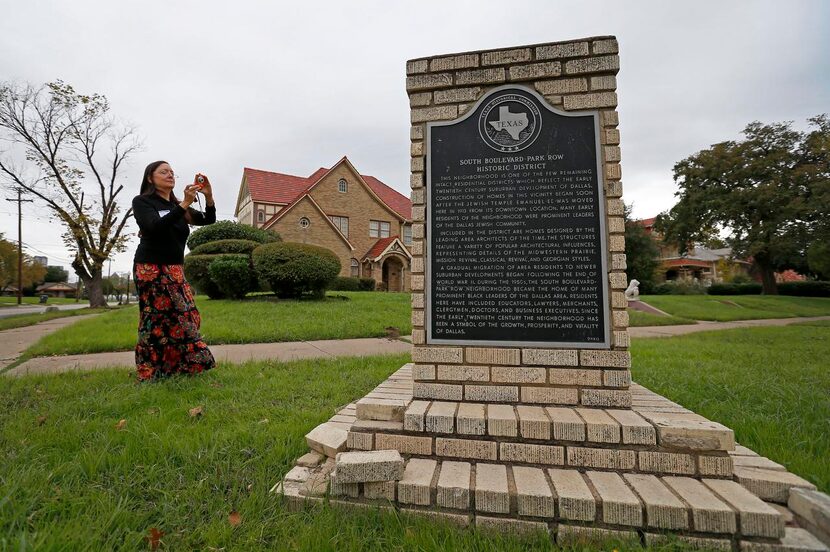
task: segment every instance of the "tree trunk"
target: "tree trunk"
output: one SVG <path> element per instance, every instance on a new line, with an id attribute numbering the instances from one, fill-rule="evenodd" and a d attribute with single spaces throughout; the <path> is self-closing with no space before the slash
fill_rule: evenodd
<path id="1" fill-rule="evenodd" d="M 774 275 L 774 269 L 766 259 L 764 255 L 757 255 L 753 258 L 761 276 L 763 294 L 768 295 L 778 295 L 778 290 L 776 281 Z"/>
<path id="2" fill-rule="evenodd" d="M 101 307 L 105 308 L 108 306 L 103 291 L 103 282 L 101 271 L 95 271 L 89 279 L 84 282 L 86 287 L 89 301 L 89 306 L 92 308 Z"/>

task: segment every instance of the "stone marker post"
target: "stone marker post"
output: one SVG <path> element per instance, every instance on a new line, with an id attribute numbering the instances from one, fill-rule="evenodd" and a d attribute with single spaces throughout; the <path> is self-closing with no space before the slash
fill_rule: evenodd
<path id="1" fill-rule="evenodd" d="M 616 87 L 619 62 L 617 41 L 611 36 L 576 41 L 412 60 L 407 63 L 407 87 L 411 108 L 411 180 L 413 207 L 413 396 L 419 399 L 556 406 L 631 407 L 630 368 L 624 244 L 624 229 Z"/>
<path id="2" fill-rule="evenodd" d="M 411 105 L 411 179 L 413 208 L 412 281 L 413 362 L 305 436 L 312 450 L 278 485 L 296 506 L 328 495 L 331 504 L 389 507 L 500 532 L 548 531 L 560 546 L 592 540 L 629 539 L 647 545 L 662 543 L 668 530 L 689 546 L 723 550 L 826 550 L 807 531 L 785 529 L 783 515 L 763 500 L 784 503 L 791 488 L 811 489 L 813 485 L 790 473 L 753 468 L 771 465 L 751 456 L 738 468 L 733 431 L 631 382 L 626 289 L 623 212 L 616 88 L 618 41 L 606 36 L 515 48 L 430 57 L 407 62 L 407 88 Z M 807 510 L 818 498 L 796 499 Z"/>

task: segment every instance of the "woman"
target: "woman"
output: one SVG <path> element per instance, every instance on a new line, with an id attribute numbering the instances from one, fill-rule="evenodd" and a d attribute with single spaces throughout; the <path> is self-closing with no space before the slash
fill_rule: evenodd
<path id="1" fill-rule="evenodd" d="M 189 225 L 207 225 L 216 221 L 216 212 L 209 180 L 203 175 L 197 173 L 194 183 L 185 187 L 183 200 L 179 200 L 173 192 L 176 176 L 166 161 L 156 161 L 145 168 L 139 195 L 133 199 L 132 206 L 134 215 L 139 227 L 140 242 L 134 258 L 134 275 L 139 299 L 140 315 L 136 353 L 137 376 L 140 381 L 155 379 L 178 373 L 194 374 L 213 368 L 215 364 L 213 356 L 200 335 L 200 316 L 195 304 L 191 288 L 185 279 L 183 271 L 184 248 L 190 231 Z M 199 191 L 204 195 L 206 202 L 205 213 L 198 211 L 191 207 Z"/>

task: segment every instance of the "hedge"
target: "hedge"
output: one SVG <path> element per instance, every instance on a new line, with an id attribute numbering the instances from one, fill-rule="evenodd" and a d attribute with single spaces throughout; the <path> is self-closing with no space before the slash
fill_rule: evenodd
<path id="1" fill-rule="evenodd" d="M 786 282 L 778 284 L 778 291 L 780 295 L 797 296 L 822 297 L 830 297 L 830 282 L 826 281 L 801 281 L 797 282 Z"/>
<path id="2" fill-rule="evenodd" d="M 755 283 L 720 283 L 716 284 L 712 284 L 708 290 L 708 294 L 713 295 L 750 295 L 761 294 L 762 290 L 761 284 Z"/>
<path id="3" fill-rule="evenodd" d="M 374 291 L 376 287 L 376 281 L 371 278 L 359 278 L 359 291 Z"/>
<path id="4" fill-rule="evenodd" d="M 654 286 L 653 289 L 648 290 L 648 293 L 659 295 L 692 295 L 705 294 L 707 289 L 698 283 L 697 283 L 680 280 L 681 281 L 671 281 Z"/>
<path id="5" fill-rule="evenodd" d="M 213 299 L 223 298 L 227 295 L 213 282 L 210 275 L 210 266 L 212 262 L 219 259 L 230 258 L 241 259 L 248 263 L 249 256 L 241 254 L 199 255 L 188 254 L 184 259 L 184 271 L 187 279 L 199 293 L 204 294 Z"/>
<path id="6" fill-rule="evenodd" d="M 253 251 L 252 256 L 255 269 L 260 279 L 268 283 L 273 291 L 280 297 L 297 297 L 306 292 L 310 292 L 319 298 L 324 297 L 325 290 L 337 276 L 341 269 L 341 265 L 337 256 L 329 250 L 321 247 L 304 244 L 286 242 L 262 244 Z"/>
<path id="7" fill-rule="evenodd" d="M 227 240 L 231 239 L 240 240 L 250 240 L 259 243 L 266 243 L 277 242 L 281 240 L 279 234 L 273 231 L 261 229 L 232 221 L 220 221 L 213 224 L 201 227 L 193 231 L 190 235 L 187 241 L 188 248 L 192 251 L 205 243 L 221 240 Z"/>
<path id="8" fill-rule="evenodd" d="M 226 255 L 219 255 L 209 264 L 209 273 L 211 282 L 216 285 L 221 292 L 226 296 L 235 299 L 241 299 L 250 291 L 254 288 L 254 283 L 252 279 L 253 272 L 250 265 L 250 260 L 247 256 L 243 258 L 239 257 L 233 257 Z"/>
<path id="9" fill-rule="evenodd" d="M 250 255 L 254 249 L 262 243 L 251 240 L 237 239 L 226 239 L 207 242 L 194 248 L 190 254 L 201 255 L 216 254 L 225 253 Z"/>
<path id="10" fill-rule="evenodd" d="M 360 291 L 360 280 L 355 277 L 336 277 L 328 287 L 329 290 L 338 291 Z"/>

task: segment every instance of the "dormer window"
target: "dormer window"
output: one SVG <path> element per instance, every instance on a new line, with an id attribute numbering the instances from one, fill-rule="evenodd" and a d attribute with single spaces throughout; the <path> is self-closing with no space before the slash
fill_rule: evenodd
<path id="1" fill-rule="evenodd" d="M 338 183 L 338 191 L 341 193 L 346 193 L 347 191 L 348 185 L 346 180 L 344 179 L 340 179 Z"/>

